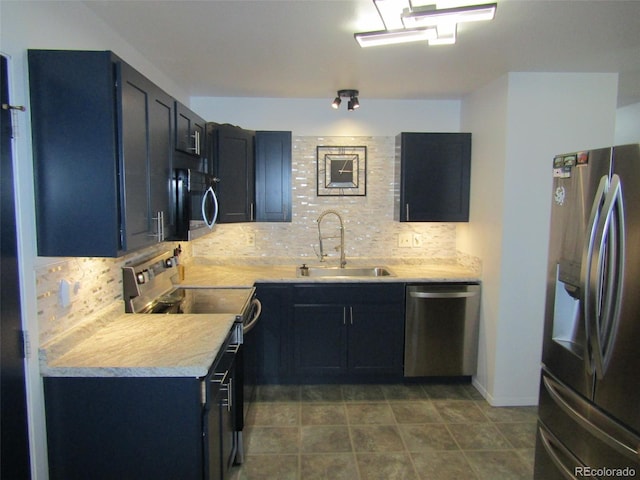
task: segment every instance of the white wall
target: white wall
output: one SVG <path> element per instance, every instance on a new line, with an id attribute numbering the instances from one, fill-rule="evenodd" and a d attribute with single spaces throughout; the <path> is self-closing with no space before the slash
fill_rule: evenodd
<path id="1" fill-rule="evenodd" d="M 483 326 L 487 338 L 483 338 L 485 371 L 478 374 L 476 381 L 493 405 L 536 404 L 537 397 L 543 318 L 551 184 L 551 161 L 554 154 L 609 145 L 613 144 L 617 93 L 617 74 L 510 73 L 505 79 L 500 79 L 464 99 L 462 110 L 462 129 L 474 131 L 472 182 L 479 181 L 477 166 L 491 171 L 479 174 L 496 176 L 491 184 L 502 183 L 502 189 L 496 188 L 482 188 L 472 188 L 472 208 L 468 234 L 459 240 L 462 248 L 475 255 L 483 251 L 483 279 L 485 287 Z M 488 118 L 498 131 L 504 129 L 504 137 L 486 129 Z M 475 148 L 490 140 L 497 142 L 494 149 Z M 493 153 L 498 157 L 492 160 L 486 156 Z M 504 115 L 504 119 L 494 118 L 495 114 Z M 497 96 L 492 104 L 490 94 Z M 486 211 L 492 207 L 494 216 Z M 495 105 L 507 105 L 505 110 Z"/>
<path id="2" fill-rule="evenodd" d="M 636 103 L 619 108 L 616 115 L 615 138 L 615 144 L 618 145 L 640 142 L 640 103 Z"/>
<path id="3" fill-rule="evenodd" d="M 48 477 L 47 466 L 44 412 L 42 388 L 37 356 L 38 338 L 36 279 L 36 268 L 56 260 L 36 256 L 36 246 L 32 159 L 31 155 L 27 65 L 27 48 L 61 49 L 111 50 L 143 73 L 168 92 L 185 103 L 189 101 L 184 91 L 168 77 L 159 71 L 142 55 L 119 37 L 80 2 L 57 2 L 9 1 L 1 0 L 0 5 L 0 52 L 9 59 L 10 99 L 13 104 L 27 106 L 27 112 L 14 114 L 16 138 L 13 143 L 18 233 L 18 242 L 23 318 L 23 326 L 28 332 L 32 342 L 31 356 L 26 360 L 28 407 L 33 479 L 44 479 Z"/>
<path id="4" fill-rule="evenodd" d="M 482 391 L 486 398 L 494 392 L 496 355 L 501 281 L 501 257 L 504 225 L 502 220 L 505 202 L 504 172 L 506 168 L 507 102 L 508 78 L 503 76 L 464 99 L 462 113 L 462 129 L 472 132 L 472 154 L 470 222 L 458 228 L 458 248 L 482 259 L 483 274 L 478 371 L 473 383 Z"/>
<path id="5" fill-rule="evenodd" d="M 399 133 L 405 131 L 458 132 L 460 125 L 460 100 L 429 100 L 407 101 L 375 100 L 360 96 L 361 107 L 353 112 L 348 112 L 344 101 L 337 111 L 329 106 L 333 98 L 317 99 L 249 98 L 197 97 L 191 98 L 191 108 L 207 120 L 223 123 L 229 123 L 249 129 L 276 130 L 291 130 L 294 136 L 394 136 Z"/>

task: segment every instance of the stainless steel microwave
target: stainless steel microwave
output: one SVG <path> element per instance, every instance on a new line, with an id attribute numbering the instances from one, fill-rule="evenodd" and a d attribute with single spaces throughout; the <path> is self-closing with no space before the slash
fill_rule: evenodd
<path id="1" fill-rule="evenodd" d="M 218 213 L 218 202 L 214 188 L 218 179 L 209 174 L 190 169 L 175 169 L 174 173 L 176 228 L 176 240 L 193 240 L 211 231 L 217 219 Z"/>

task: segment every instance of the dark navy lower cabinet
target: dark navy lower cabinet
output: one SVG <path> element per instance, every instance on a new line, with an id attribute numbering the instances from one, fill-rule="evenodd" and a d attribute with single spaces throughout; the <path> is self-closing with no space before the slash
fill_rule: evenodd
<path id="1" fill-rule="evenodd" d="M 292 376 L 303 383 L 329 381 L 346 381 L 359 382 L 393 380 L 401 380 L 403 371 L 404 319 L 404 289 L 402 284 L 299 284 L 294 288 L 291 336 L 293 355 Z"/>
<path id="2" fill-rule="evenodd" d="M 89 479 L 100 480 L 127 479 L 134 480 L 185 479 L 202 480 L 205 466 L 203 456 L 203 413 L 201 380 L 185 378 L 102 378 L 44 377 L 47 424 L 49 475 L 52 480 L 76 480 Z"/>

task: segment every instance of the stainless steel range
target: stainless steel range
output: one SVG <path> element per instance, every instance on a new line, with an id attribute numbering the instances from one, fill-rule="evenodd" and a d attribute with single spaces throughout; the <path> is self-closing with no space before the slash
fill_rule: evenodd
<path id="1" fill-rule="evenodd" d="M 255 369 L 243 348 L 244 337 L 258 322 L 261 311 L 261 304 L 255 296 L 255 288 L 184 288 L 177 286 L 179 257 L 171 252 L 167 252 L 131 266 L 123 267 L 123 292 L 126 312 L 140 314 L 231 314 L 236 316 L 236 322 L 243 327 L 238 329 L 239 335 L 237 352 L 235 351 L 234 369 L 235 379 L 226 388 L 231 392 L 223 407 L 232 412 L 233 445 L 228 454 L 229 463 L 242 463 L 244 458 L 243 435 L 244 422 L 250 405 L 255 395 L 256 383 L 250 374 Z M 220 379 L 229 376 L 220 374 Z M 216 379 L 217 374 L 211 376 Z"/>

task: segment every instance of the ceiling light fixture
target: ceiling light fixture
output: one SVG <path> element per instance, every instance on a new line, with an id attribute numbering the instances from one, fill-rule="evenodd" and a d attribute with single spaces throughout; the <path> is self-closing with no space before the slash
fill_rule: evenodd
<path id="1" fill-rule="evenodd" d="M 491 4 L 475 5 L 443 9 L 436 9 L 435 5 L 413 8 L 403 9 L 402 18 L 403 23 L 406 28 L 435 27 L 445 24 L 457 24 L 461 23 L 492 20 L 495 16 L 497 6 L 496 2 Z"/>
<path id="2" fill-rule="evenodd" d="M 354 34 L 355 39 L 363 48 L 367 47 L 405 43 L 421 41 L 429 41 L 437 39 L 438 36 L 436 28 L 429 28 L 425 29 L 422 28 L 418 29 L 406 29 L 386 31 L 388 30 L 379 31 L 358 33 Z"/>
<path id="3" fill-rule="evenodd" d="M 358 98 L 359 90 L 349 89 L 338 90 L 336 98 L 333 101 L 331 105 L 333 109 L 338 109 L 341 102 L 341 98 L 349 98 L 348 107 L 348 111 L 352 111 L 360 106 Z"/>
<path id="4" fill-rule="evenodd" d="M 461 23 L 491 20 L 495 17 L 497 3 L 441 9 L 437 9 L 435 5 L 412 7 L 409 0 L 373 0 L 380 16 L 385 26 L 385 30 L 371 32 L 355 33 L 354 37 L 361 47 L 365 47 L 421 41 L 428 41 L 430 45 L 454 44 L 456 40 L 457 23 Z M 401 23 L 397 23 L 399 18 Z"/>
<path id="5" fill-rule="evenodd" d="M 410 9 L 410 4 L 409 0 L 374 0 L 374 3 L 383 22 L 385 30 L 395 30 L 405 28 L 402 18 L 402 14 L 405 9 Z"/>

